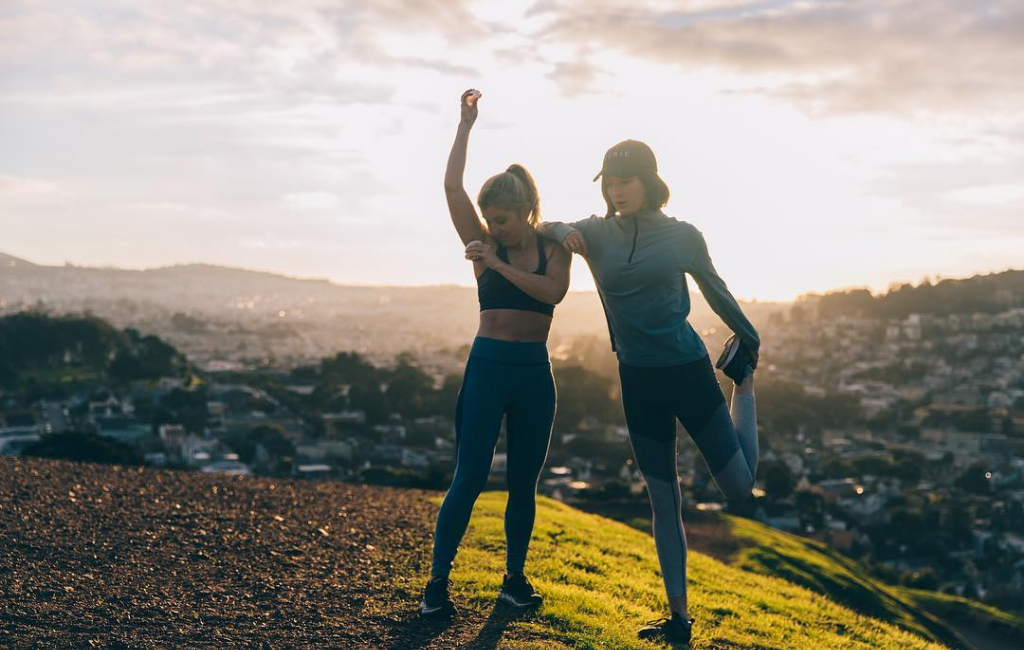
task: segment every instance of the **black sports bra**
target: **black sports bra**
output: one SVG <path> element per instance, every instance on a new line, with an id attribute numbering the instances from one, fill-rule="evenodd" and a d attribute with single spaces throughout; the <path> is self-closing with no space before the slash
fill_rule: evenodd
<path id="1" fill-rule="evenodd" d="M 492 309 L 512 309 L 536 312 L 552 316 L 555 306 L 540 301 L 530 296 L 517 287 L 497 271 L 487 268 L 477 279 L 480 311 Z M 533 273 L 540 275 L 545 275 L 547 261 L 542 238 L 538 236 L 537 243 L 539 262 L 538 267 Z M 504 263 L 509 263 L 507 250 L 498 243 L 496 254 Z"/>

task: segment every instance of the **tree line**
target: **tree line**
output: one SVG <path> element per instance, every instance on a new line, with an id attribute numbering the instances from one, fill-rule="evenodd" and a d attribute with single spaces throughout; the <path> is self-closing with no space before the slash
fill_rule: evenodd
<path id="1" fill-rule="evenodd" d="M 188 368 L 187 358 L 171 345 L 155 336 L 142 334 L 133 328 L 118 330 L 105 321 L 89 314 L 79 315 L 52 316 L 39 312 L 22 312 L 0 318 L 0 387 L 14 388 L 27 383 L 42 383 L 47 371 L 63 371 L 74 368 L 91 372 L 100 379 L 117 383 L 170 376 L 181 376 Z"/>
<path id="2" fill-rule="evenodd" d="M 940 316 L 975 313 L 996 313 L 1017 307 L 1024 307 L 1024 270 L 1011 270 L 963 279 L 943 279 L 936 282 L 926 279 L 917 286 L 907 283 L 894 286 L 887 292 L 876 296 L 866 289 L 858 289 L 800 296 L 791 309 L 791 318 L 802 319 L 814 314 L 821 318 L 844 316 L 886 319 L 901 319 L 915 313 Z"/>

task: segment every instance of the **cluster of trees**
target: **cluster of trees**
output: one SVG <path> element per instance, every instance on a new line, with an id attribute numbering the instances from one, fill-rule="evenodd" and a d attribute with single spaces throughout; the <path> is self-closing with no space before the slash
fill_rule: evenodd
<path id="1" fill-rule="evenodd" d="M 30 377 L 25 383 L 46 384 L 39 379 L 47 371 L 67 371 L 75 369 L 94 373 L 102 379 L 118 382 L 182 375 L 188 367 L 186 356 L 156 336 L 144 335 L 133 329 L 119 331 L 106 322 L 93 316 L 52 316 L 39 312 L 23 312 L 0 318 L 0 386 L 13 387 L 18 385 L 20 376 L 28 373 Z"/>
<path id="2" fill-rule="evenodd" d="M 945 315 L 961 313 L 996 313 L 1014 307 L 1024 306 L 1024 270 L 1009 271 L 964 279 L 946 279 L 933 283 L 927 279 L 918 285 L 904 284 L 891 288 L 887 293 L 876 296 L 866 289 L 832 292 L 827 294 L 802 296 L 791 309 L 790 316 L 799 320 L 815 312 L 820 318 L 832 318 L 838 316 L 850 316 L 880 318 L 903 318 L 914 313 Z"/>
<path id="3" fill-rule="evenodd" d="M 110 438 L 93 433 L 73 432 L 65 432 L 46 436 L 25 448 L 22 453 L 26 456 L 77 461 L 136 466 L 143 464 L 143 459 L 137 450 L 126 444 Z"/>
<path id="4" fill-rule="evenodd" d="M 308 397 L 290 393 L 272 382 L 262 382 L 268 392 L 298 413 L 318 413 L 342 410 L 356 410 L 365 412 L 368 424 L 384 423 L 392 412 L 407 418 L 434 416 L 453 417 L 463 378 L 461 374 L 450 374 L 439 382 L 417 365 L 411 355 L 399 355 L 393 367 L 376 367 L 356 352 L 343 352 L 322 360 L 319 365 L 297 368 L 291 372 L 289 380 L 308 382 L 316 387 Z M 621 418 L 621 409 L 613 393 L 613 381 L 578 364 L 556 365 L 553 372 L 559 399 L 555 428 L 560 431 L 573 431 L 587 415 L 606 420 Z"/>
<path id="5" fill-rule="evenodd" d="M 857 397 L 847 394 L 829 394 L 822 397 L 807 395 L 799 384 L 785 380 L 765 378 L 759 381 L 757 386 L 758 398 L 757 416 L 761 434 L 769 438 L 780 433 L 800 431 L 813 435 L 824 427 L 841 426 L 854 422 L 860 422 L 864 417 Z"/>
<path id="6" fill-rule="evenodd" d="M 239 433 L 225 438 L 223 442 L 239 455 L 239 460 L 249 465 L 254 465 L 266 472 L 278 475 L 288 475 L 291 471 L 296 451 L 294 443 L 288 439 L 282 430 L 273 426 L 258 426 L 244 433 Z"/>

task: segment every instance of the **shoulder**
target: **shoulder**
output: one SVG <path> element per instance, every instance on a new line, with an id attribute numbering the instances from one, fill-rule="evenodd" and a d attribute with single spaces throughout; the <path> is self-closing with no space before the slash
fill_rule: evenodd
<path id="1" fill-rule="evenodd" d="M 570 258 L 570 254 L 564 249 L 562 245 L 551 240 L 545 240 L 542 240 L 543 244 L 545 257 L 548 261 L 557 260 L 564 260 Z"/>
<path id="2" fill-rule="evenodd" d="M 670 217 L 666 217 L 670 223 L 673 232 L 681 239 L 681 243 L 686 244 L 700 244 L 704 242 L 704 236 L 701 230 L 693 224 L 687 221 L 677 219 Z"/>
<path id="3" fill-rule="evenodd" d="M 593 230 L 597 228 L 603 228 L 608 222 L 608 217 L 601 215 L 592 215 L 588 217 L 569 224 L 573 227 L 581 231 Z"/>
<path id="4" fill-rule="evenodd" d="M 680 234 L 687 235 L 701 235 L 700 230 L 693 224 L 688 221 L 662 214 L 663 218 L 670 227 Z"/>
<path id="5" fill-rule="evenodd" d="M 696 266 L 700 266 L 708 254 L 706 241 L 700 229 L 690 222 L 669 217 L 670 238 L 679 261 L 683 267 L 688 269 Z"/>

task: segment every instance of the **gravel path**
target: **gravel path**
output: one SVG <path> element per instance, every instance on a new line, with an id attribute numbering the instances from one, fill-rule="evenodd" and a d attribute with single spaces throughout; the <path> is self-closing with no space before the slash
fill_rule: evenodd
<path id="1" fill-rule="evenodd" d="M 386 648 L 390 650 L 462 647 L 495 648 L 502 638 L 519 638 L 499 608 L 489 614 L 465 612 L 452 624 L 424 624 L 414 615 L 429 554 L 436 505 L 427 500 L 433 493 L 323 482 L 226 476 L 0 456 L 0 648 L 39 648 Z"/>

